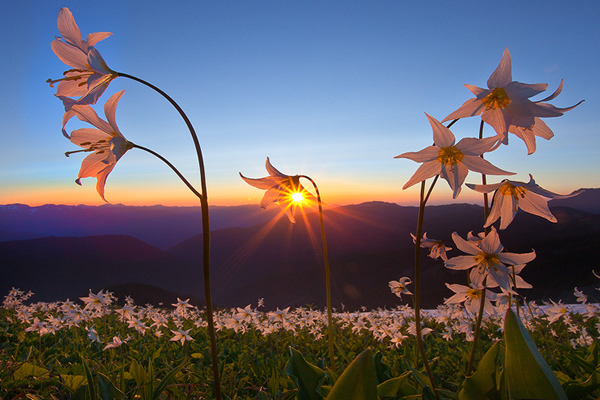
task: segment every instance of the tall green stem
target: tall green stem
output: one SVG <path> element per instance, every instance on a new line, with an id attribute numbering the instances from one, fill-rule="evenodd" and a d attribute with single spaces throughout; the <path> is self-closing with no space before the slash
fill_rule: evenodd
<path id="1" fill-rule="evenodd" d="M 160 89 L 146 81 L 131 75 L 123 73 L 117 73 L 117 75 L 134 80 L 147 86 L 159 93 L 173 105 L 185 122 L 190 132 L 196 150 L 199 166 L 201 186 L 201 196 L 199 196 L 201 206 L 202 214 L 203 252 L 203 266 L 204 288 L 206 308 L 206 314 L 211 348 L 212 364 L 215 393 L 215 399 L 222 400 L 218 364 L 215 328 L 214 326 L 213 311 L 210 280 L 210 236 L 209 219 L 208 200 L 205 169 L 202 154 L 198 137 L 192 124 L 187 116 L 181 108 L 170 96 Z"/>
<path id="2" fill-rule="evenodd" d="M 425 194 L 425 181 L 421 181 L 420 202 L 417 226 L 417 230 L 415 240 L 415 251 L 414 258 L 415 262 L 414 267 L 414 288 L 415 292 L 414 297 L 415 321 L 416 335 L 417 345 L 434 393 L 437 399 L 440 399 L 439 394 L 435 388 L 435 381 L 427 357 L 423 343 L 421 332 L 420 297 L 420 289 L 421 285 L 420 268 L 421 240 L 423 232 L 423 226 L 424 214 L 426 202 L 437 180 L 437 176 L 431 186 L 426 197 Z"/>
<path id="3" fill-rule="evenodd" d="M 335 373 L 336 369 L 335 367 L 334 346 L 334 334 L 332 312 L 331 295 L 330 270 L 328 252 L 325 233 L 323 216 L 322 203 L 319 190 L 314 180 L 309 177 L 304 175 L 298 177 L 308 179 L 312 184 L 316 192 L 319 212 L 320 220 L 320 224 L 322 239 L 323 250 L 325 267 L 326 287 L 327 316 L 328 320 L 328 329 L 329 355 L 331 368 Z"/>

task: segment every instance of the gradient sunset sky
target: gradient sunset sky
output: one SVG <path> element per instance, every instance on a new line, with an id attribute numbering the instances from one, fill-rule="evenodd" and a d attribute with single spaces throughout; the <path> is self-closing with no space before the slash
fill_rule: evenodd
<path id="1" fill-rule="evenodd" d="M 530 172 L 545 189 L 566 194 L 582 187 L 600 187 L 599 81 L 600 2 L 518 1 L 259 1 L 30 1 L 4 1 L 0 7 L 2 93 L 0 103 L 3 126 L 0 153 L 0 204 L 22 203 L 34 206 L 48 203 L 104 205 L 95 188 L 95 178 L 82 179 L 82 188 L 75 184 L 83 153 L 65 157 L 64 152 L 79 149 L 60 134 L 64 107 L 44 81 L 59 78 L 68 67 L 55 56 L 49 44 L 59 34 L 56 23 L 60 7 L 69 7 L 83 35 L 104 30 L 114 34 L 96 46 L 111 69 L 143 78 L 169 93 L 184 109 L 198 132 L 207 170 L 210 205 L 258 204 L 264 192 L 244 183 L 237 172 L 253 178 L 266 177 L 264 165 L 266 157 L 285 174 L 307 174 L 316 181 L 327 204 L 349 204 L 375 200 L 414 205 L 418 200 L 418 185 L 404 192 L 401 188 L 420 165 L 409 160 L 392 158 L 401 153 L 420 150 L 432 143 L 432 131 L 424 113 L 441 120 L 472 96 L 463 83 L 483 87 L 498 64 L 506 46 L 512 55 L 513 79 L 526 83 L 549 83 L 549 89 L 538 100 L 552 93 L 564 78 L 564 92 L 551 102 L 558 107 L 567 107 L 585 99 L 583 104 L 561 117 L 544 119 L 556 135 L 551 141 L 538 139 L 538 152 L 528 156 L 524 143 L 512 134 L 508 144 L 485 157 L 501 169 L 517 172 L 513 180 L 527 181 Z M 160 95 L 137 83 L 122 77 L 114 80 L 95 108 L 103 118 L 102 106 L 111 94 L 126 89 L 117 109 L 117 123 L 127 139 L 164 155 L 196 185 L 198 173 L 191 137 L 178 114 Z M 199 205 L 197 200 L 164 163 L 135 148 L 122 158 L 108 178 L 105 195 L 109 202 L 130 205 Z M 459 121 L 452 129 L 458 139 L 478 135 L 479 116 Z M 451 189 L 442 181 L 431 199 L 436 203 L 451 203 Z M 478 202 L 480 197 L 465 186 L 457 202 Z M 67 126 L 69 131 L 86 125 L 74 119 Z M 481 177 L 471 172 L 466 182 L 480 183 Z M 489 177 L 490 184 L 504 177 Z M 494 131 L 486 125 L 486 137 Z"/>

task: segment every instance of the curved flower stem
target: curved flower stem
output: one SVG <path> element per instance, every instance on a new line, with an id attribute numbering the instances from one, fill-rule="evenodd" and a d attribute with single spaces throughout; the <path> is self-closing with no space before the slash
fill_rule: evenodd
<path id="1" fill-rule="evenodd" d="M 210 237 L 209 218 L 208 201 L 206 179 L 203 158 L 198 138 L 194 128 L 187 116 L 178 104 L 167 94 L 159 88 L 146 81 L 131 75 L 120 72 L 116 75 L 131 79 L 145 85 L 159 93 L 173 105 L 185 122 L 192 137 L 197 155 L 200 173 L 201 187 L 201 195 L 199 196 L 202 213 L 203 256 L 203 266 L 204 288 L 206 308 L 206 314 L 211 350 L 213 375 L 215 392 L 215 399 L 220 400 L 222 399 L 219 373 L 215 329 L 214 324 L 210 280 Z"/>
<path id="2" fill-rule="evenodd" d="M 129 142 L 133 148 L 137 148 L 145 151 L 155 156 L 168 165 L 177 175 L 190 190 L 200 199 L 202 198 L 202 194 L 198 192 L 180 172 L 176 167 L 165 158 L 159 154 L 145 147 Z"/>
<path id="3" fill-rule="evenodd" d="M 328 330 L 329 352 L 330 363 L 332 371 L 336 372 L 334 352 L 334 334 L 332 312 L 331 296 L 330 271 L 328 252 L 325 233 L 323 216 L 322 203 L 319 190 L 313 179 L 304 175 L 299 175 L 299 178 L 305 178 L 311 182 L 316 192 L 319 211 L 323 250 L 325 267 L 326 287 L 327 316 L 328 320 Z"/>
<path id="4" fill-rule="evenodd" d="M 420 255 L 421 251 L 420 247 L 423 230 L 423 225 L 425 206 L 431 192 L 437 180 L 438 174 L 432 183 L 426 197 L 425 194 L 425 181 L 421 181 L 420 202 L 417 226 L 417 230 L 415 240 L 414 288 L 415 292 L 413 299 L 414 303 L 416 336 L 417 344 L 424 365 L 428 376 L 431 383 L 433 392 L 438 400 L 440 399 L 439 394 L 435 387 L 435 381 L 427 357 L 423 343 L 421 332 L 420 299 L 420 289 L 421 285 L 420 270 Z"/>
<path id="5" fill-rule="evenodd" d="M 478 344 L 485 305 L 486 293 L 485 286 L 481 292 L 481 299 L 479 311 L 475 326 L 474 337 L 470 356 L 466 372 L 466 376 L 470 376 L 472 371 Z M 484 225 L 490 213 L 488 198 L 488 194 L 483 192 L 484 208 Z M 480 125 L 479 134 L 479 139 L 483 138 L 484 121 L 482 120 Z M 482 174 L 482 183 L 483 185 L 487 184 L 486 174 Z M 491 229 L 488 227 L 485 231 L 487 236 Z M 483 158 L 483 153 L 480 157 Z"/>

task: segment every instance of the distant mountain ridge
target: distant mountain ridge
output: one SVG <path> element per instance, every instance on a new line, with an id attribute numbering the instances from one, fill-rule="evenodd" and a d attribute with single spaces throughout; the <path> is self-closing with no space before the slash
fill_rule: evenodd
<path id="1" fill-rule="evenodd" d="M 71 236 L 78 237 L 98 235 L 112 235 L 117 234 L 133 236 L 147 243 L 164 250 L 190 237 L 202 232 L 200 207 L 130 206 L 108 204 L 100 206 L 90 206 L 82 205 L 72 206 L 51 204 L 34 207 L 21 204 L 12 204 L 8 205 L 0 205 L 0 241 L 31 239 L 51 236 L 66 237 Z M 273 218 L 278 213 L 277 209 L 264 210 L 256 205 L 229 206 L 210 206 L 211 228 L 215 230 L 230 227 L 248 227 Z"/>
<path id="2" fill-rule="evenodd" d="M 153 286 L 157 296 L 147 296 L 161 302 L 170 295 L 193 296 L 202 300 L 201 255 L 201 235 L 190 235 L 167 249 L 160 249 L 131 236 L 103 235 L 78 237 L 51 237 L 0 242 L 0 296 L 14 286 L 35 292 L 37 300 L 52 301 L 86 295 L 88 290 L 116 288 L 122 293 L 148 293 Z M 243 306 L 256 303 L 258 298 L 264 298 L 268 308 L 313 304 L 321 308 L 325 302 L 323 260 L 318 214 L 310 213 L 293 225 L 286 218 L 276 219 L 271 216 L 262 222 L 247 226 L 214 229 L 211 234 L 211 271 L 214 304 L 221 307 Z M 356 309 L 363 305 L 372 308 L 397 305 L 401 301 L 388 290 L 388 281 L 413 275 L 413 245 L 409 235 L 416 229 L 417 207 L 403 207 L 392 203 L 371 202 L 325 209 L 326 231 L 331 265 L 334 306 Z M 600 269 L 596 260 L 596 244 L 600 239 L 600 214 L 569 207 L 582 204 L 587 208 L 600 203 L 600 189 L 585 191 L 585 201 L 569 199 L 549 203 L 559 223 L 554 224 L 536 216 L 520 213 L 506 231 L 500 231 L 502 243 L 510 252 L 528 252 L 535 248 L 537 256 L 521 274 L 535 288 L 522 293 L 530 299 L 569 296 L 574 286 L 595 288 L 599 281 L 590 271 Z M 464 237 L 470 231 L 482 231 L 483 208 L 469 203 L 426 207 L 424 227 L 430 237 L 450 241 L 451 232 L 456 231 Z M 423 256 L 422 275 L 425 285 L 422 305 L 433 308 L 451 294 L 444 283 L 465 283 L 465 272 L 447 270 L 441 262 Z M 17 214 L 24 212 L 37 213 L 26 206 L 0 206 L 0 226 L 4 234 L 6 208 L 17 208 Z M 129 207 L 119 206 L 115 215 L 102 210 L 104 217 L 112 222 L 131 211 Z M 163 235 L 176 229 L 165 224 Z M 462 254 L 455 249 L 448 256 Z M 42 215 L 54 207 L 46 207 Z M 147 225 L 143 229 L 158 229 Z"/>

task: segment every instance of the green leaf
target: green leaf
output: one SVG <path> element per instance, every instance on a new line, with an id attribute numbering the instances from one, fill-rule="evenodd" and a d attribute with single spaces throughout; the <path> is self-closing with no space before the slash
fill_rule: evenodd
<path id="1" fill-rule="evenodd" d="M 86 378 L 85 376 L 81 375 L 73 375 L 61 374 L 61 377 L 63 381 L 63 384 L 74 393 L 80 387 L 85 384 Z"/>
<path id="2" fill-rule="evenodd" d="M 161 394 L 166 388 L 173 380 L 178 373 L 182 370 L 186 363 L 181 363 L 176 367 L 169 372 L 160 382 L 156 388 L 153 394 L 153 399 L 159 399 Z"/>
<path id="3" fill-rule="evenodd" d="M 92 374 L 86 361 L 82 357 L 82 362 L 84 369 L 85 374 L 87 381 L 87 385 L 89 396 L 89 398 L 94 400 L 97 398 L 96 387 Z"/>
<path id="4" fill-rule="evenodd" d="M 504 328 L 505 356 L 504 376 L 509 398 L 514 399 L 523 399 L 568 400 L 566 395 L 558 379 L 537 349 L 532 339 L 519 319 L 509 308 L 505 320 Z"/>
<path id="5" fill-rule="evenodd" d="M 374 354 L 374 361 L 377 379 L 378 385 L 390 379 L 391 377 L 389 374 L 389 366 L 388 366 L 382 362 L 383 354 L 379 351 Z"/>
<path id="6" fill-rule="evenodd" d="M 338 379 L 327 397 L 327 400 L 345 400 L 349 399 L 358 400 L 378 400 L 377 389 L 377 380 L 372 351 L 369 348 L 357 356 L 341 375 Z"/>
<path id="7" fill-rule="evenodd" d="M 599 388 L 600 388 L 600 369 L 596 369 L 588 378 L 588 379 L 582 382 L 582 380 L 565 382 L 564 387 L 567 395 L 570 400 L 577 400 L 585 398 Z"/>
<path id="8" fill-rule="evenodd" d="M 306 361 L 301 353 L 290 347 L 291 356 L 286 365 L 285 370 L 286 374 L 292 379 L 298 388 L 297 399 L 300 400 L 320 400 L 324 398 L 320 393 L 320 387 L 326 377 L 326 373 L 321 369 L 316 366 L 311 364 Z"/>
<path id="9" fill-rule="evenodd" d="M 98 373 L 99 389 L 99 393 L 102 400 L 121 400 L 125 398 L 125 394 L 115 387 L 108 377 L 101 373 Z"/>
<path id="10" fill-rule="evenodd" d="M 472 376 L 466 378 L 460 391 L 458 396 L 459 400 L 494 400 L 499 399 L 500 395 L 497 388 L 496 376 L 497 362 L 500 349 L 500 343 L 495 343 L 486 353 L 479 363 L 477 370 Z"/>
<path id="11" fill-rule="evenodd" d="M 40 367 L 28 362 L 24 362 L 19 368 L 17 368 L 13 374 L 13 380 L 21 380 L 28 377 L 39 377 L 48 374 L 48 370 L 42 367 Z"/>
<path id="12" fill-rule="evenodd" d="M 377 387 L 377 392 L 380 397 L 396 397 L 396 396 L 407 379 L 412 373 L 408 371 L 397 377 L 389 379 L 381 383 Z"/>

